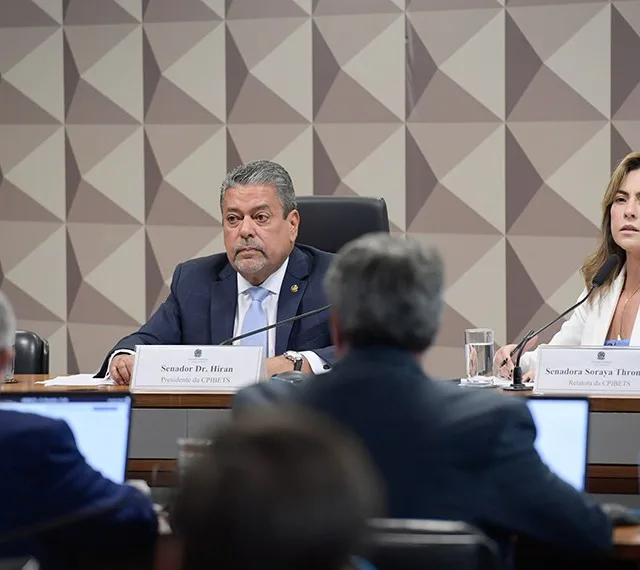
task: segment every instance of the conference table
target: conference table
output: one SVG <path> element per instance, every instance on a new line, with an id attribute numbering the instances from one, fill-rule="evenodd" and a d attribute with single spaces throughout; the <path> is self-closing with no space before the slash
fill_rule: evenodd
<path id="1" fill-rule="evenodd" d="M 207 437 L 218 425 L 229 420 L 232 394 L 211 393 L 207 394 L 156 393 L 152 394 L 133 394 L 133 408 L 128 467 L 128 477 L 146 480 L 152 486 L 170 486 L 175 485 L 178 439 Z M 617 500 L 626 504 L 625 499 L 633 506 L 640 506 L 632 501 L 638 493 L 638 461 L 640 449 L 640 397 L 591 397 L 591 423 L 588 456 L 587 491 L 593 494 L 620 495 Z M 63 386 L 47 387 L 39 382 L 53 377 L 42 375 L 16 375 L 16 382 L 0 385 L 0 392 L 56 392 L 98 390 L 115 393 L 129 393 L 128 386 L 71 387 Z M 532 392 L 499 392 L 506 397 L 535 397 Z"/>
<path id="2" fill-rule="evenodd" d="M 129 450 L 128 479 L 145 479 L 151 486 L 170 487 L 176 484 L 177 438 L 206 436 L 218 425 L 229 420 L 232 394 L 196 394 L 174 393 L 137 394 L 133 395 L 132 429 Z M 615 494 L 631 496 L 638 494 L 638 453 L 640 445 L 640 398 L 591 396 L 591 425 L 587 490 L 593 494 Z M 0 384 L 0 392 L 33 392 L 47 394 L 97 390 L 109 393 L 129 393 L 129 387 L 111 385 L 82 387 L 78 386 L 46 386 L 39 382 L 54 377 L 43 375 L 16 375 L 15 382 Z M 619 562 L 627 561 L 632 567 L 640 569 L 640 527 L 624 527 L 616 529 L 614 558 Z M 501 392 L 506 397 L 536 397 L 530 392 Z M 159 545 L 162 552 L 171 542 L 170 537 L 164 536 Z"/>

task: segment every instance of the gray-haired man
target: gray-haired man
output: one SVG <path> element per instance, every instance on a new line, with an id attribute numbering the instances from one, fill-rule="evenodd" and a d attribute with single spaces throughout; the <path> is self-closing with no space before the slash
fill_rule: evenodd
<path id="1" fill-rule="evenodd" d="M 118 383 L 127 384 L 132 374 L 135 346 L 139 344 L 186 345 L 216 345 L 228 339 L 327 305 L 321 283 L 333 255 L 314 248 L 295 244 L 300 221 L 292 179 L 283 167 L 271 161 L 259 160 L 241 165 L 229 172 L 221 185 L 220 200 L 226 253 L 194 259 L 180 264 L 175 269 L 169 295 L 162 305 L 138 331 L 120 340 L 104 361 L 97 376 L 108 375 Z M 326 314 L 322 313 L 243 339 L 240 344 L 262 345 L 265 350 L 267 372 L 271 375 L 295 369 L 310 372 L 321 373 L 330 367 L 334 360 Z"/>
<path id="2" fill-rule="evenodd" d="M 245 413 L 261 401 L 292 402 L 325 414 L 351 430 L 365 444 L 386 483 L 390 518 L 430 518 L 464 520 L 481 528 L 498 541 L 508 559 L 511 535 L 520 535 L 568 549 L 585 550 L 609 549 L 612 541 L 612 523 L 598 505 L 555 476 L 541 460 L 534 447 L 535 425 L 523 399 L 460 389 L 456 384 L 432 379 L 424 374 L 421 361 L 436 337 L 443 306 L 443 263 L 438 252 L 413 240 L 372 233 L 348 244 L 339 252 L 326 276 L 326 293 L 332 306 L 331 329 L 339 360 L 330 372 L 297 385 L 266 383 L 243 389 L 234 400 L 234 410 Z M 281 392 L 264 398 L 269 389 Z"/>

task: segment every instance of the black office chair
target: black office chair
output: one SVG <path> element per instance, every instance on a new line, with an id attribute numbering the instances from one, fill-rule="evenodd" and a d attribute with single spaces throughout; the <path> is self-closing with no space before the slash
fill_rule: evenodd
<path id="1" fill-rule="evenodd" d="M 503 566 L 498 545 L 477 529 L 463 522 L 436 520 L 375 519 L 370 524 L 371 531 L 366 558 L 379 570 L 458 570 L 498 570 Z"/>
<path id="2" fill-rule="evenodd" d="M 17 330 L 15 338 L 15 357 L 14 374 L 49 374 L 49 343 L 35 332 L 29 331 Z"/>
<path id="3" fill-rule="evenodd" d="M 366 233 L 377 232 L 389 232 L 390 228 L 386 203 L 384 199 L 380 198 L 339 196 L 298 196 L 297 201 L 301 219 L 297 242 L 335 254 L 342 246 Z"/>

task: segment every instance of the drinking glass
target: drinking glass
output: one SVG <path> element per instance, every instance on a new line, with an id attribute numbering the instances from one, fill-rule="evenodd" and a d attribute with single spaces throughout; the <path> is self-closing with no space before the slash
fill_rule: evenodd
<path id="1" fill-rule="evenodd" d="M 14 353 L 9 364 L 4 372 L 3 376 L 0 372 L 0 384 L 4 382 L 5 383 L 11 383 L 16 381 L 14 377 L 15 365 L 15 350 Z"/>
<path id="2" fill-rule="evenodd" d="M 465 348 L 466 374 L 467 384 L 482 386 L 493 385 L 494 337 L 494 330 L 486 328 L 465 329 Z"/>

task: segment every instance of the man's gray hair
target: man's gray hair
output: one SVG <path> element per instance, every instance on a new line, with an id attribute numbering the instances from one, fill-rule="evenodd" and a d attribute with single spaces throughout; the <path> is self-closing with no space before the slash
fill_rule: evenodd
<path id="1" fill-rule="evenodd" d="M 385 233 L 372 233 L 361 237 L 345 245 L 338 253 L 325 278 L 326 292 L 333 311 L 338 317 L 341 331 L 347 344 L 352 347 L 381 346 L 393 346 L 413 352 L 423 352 L 433 343 L 439 327 L 443 304 L 442 292 L 444 279 L 443 261 L 438 251 L 433 247 L 425 246 L 410 238 L 395 237 Z"/>
<path id="2" fill-rule="evenodd" d="M 4 293 L 0 290 L 0 350 L 12 348 L 14 344 L 16 325 L 16 318 L 12 307 L 8 299 Z"/>
<path id="3" fill-rule="evenodd" d="M 220 200 L 220 206 L 222 211 L 225 192 L 230 188 L 236 188 L 249 185 L 256 185 L 273 186 L 283 207 L 283 214 L 285 219 L 290 212 L 297 208 L 296 196 L 292 180 L 288 172 L 280 165 L 274 162 L 266 160 L 255 160 L 239 165 L 228 173 L 221 185 Z"/>

